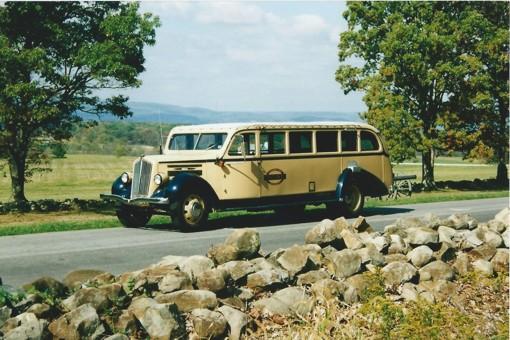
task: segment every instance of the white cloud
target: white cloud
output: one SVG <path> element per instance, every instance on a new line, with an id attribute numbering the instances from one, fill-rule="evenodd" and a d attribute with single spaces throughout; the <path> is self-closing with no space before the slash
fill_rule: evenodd
<path id="1" fill-rule="evenodd" d="M 198 22 L 207 24 L 212 23 L 235 24 L 256 24 L 260 23 L 264 20 L 265 14 L 259 7 L 250 4 L 235 2 L 216 2 L 212 3 L 203 3 L 195 18 Z"/>
<path id="2" fill-rule="evenodd" d="M 324 32 L 328 29 L 328 25 L 322 17 L 318 15 L 308 14 L 303 14 L 292 17 L 289 27 L 289 32 L 293 34 L 300 35 L 312 35 Z"/>

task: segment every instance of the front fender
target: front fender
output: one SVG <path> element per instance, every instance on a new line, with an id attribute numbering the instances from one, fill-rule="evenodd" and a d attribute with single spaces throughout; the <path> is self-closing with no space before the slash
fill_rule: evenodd
<path id="1" fill-rule="evenodd" d="M 126 198 L 130 198 L 131 196 L 131 182 L 127 183 L 126 184 L 122 182 L 121 177 L 120 175 L 113 183 L 112 185 L 111 192 L 113 195 L 117 195 Z"/>
<path id="2" fill-rule="evenodd" d="M 152 197 L 157 198 L 168 198 L 171 203 L 176 202 L 184 198 L 185 195 L 191 191 L 203 194 L 205 199 L 207 199 L 212 206 L 216 205 L 218 198 L 216 194 L 208 182 L 201 177 L 194 174 L 182 172 L 176 175 L 165 185 L 155 191 Z"/>

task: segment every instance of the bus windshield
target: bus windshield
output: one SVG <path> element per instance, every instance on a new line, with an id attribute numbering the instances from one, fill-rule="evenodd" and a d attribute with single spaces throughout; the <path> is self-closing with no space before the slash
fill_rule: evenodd
<path id="1" fill-rule="evenodd" d="M 227 135 L 226 133 L 205 133 L 201 134 L 195 133 L 191 133 L 189 134 L 177 134 L 172 136 L 169 146 L 169 150 L 174 150 L 178 151 L 187 150 L 215 150 L 220 149 L 223 145 L 226 139 Z"/>

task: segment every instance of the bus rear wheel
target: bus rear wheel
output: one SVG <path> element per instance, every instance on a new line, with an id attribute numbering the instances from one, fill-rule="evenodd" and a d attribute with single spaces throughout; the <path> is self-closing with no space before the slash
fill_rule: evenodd
<path id="1" fill-rule="evenodd" d="M 354 183 L 348 183 L 345 187 L 343 195 L 343 200 L 342 204 L 345 214 L 349 217 L 354 217 L 359 216 L 363 209 L 364 203 L 364 196 L 358 185 Z"/>

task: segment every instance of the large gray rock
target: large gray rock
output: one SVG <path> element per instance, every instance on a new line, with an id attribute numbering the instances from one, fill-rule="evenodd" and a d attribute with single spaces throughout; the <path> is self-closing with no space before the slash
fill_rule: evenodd
<path id="1" fill-rule="evenodd" d="M 453 244 L 454 243 L 453 239 L 456 234 L 456 230 L 450 227 L 443 226 L 439 226 L 437 230 L 438 231 L 439 241 L 440 242 Z"/>
<path id="2" fill-rule="evenodd" d="M 425 222 L 421 219 L 417 217 L 401 217 L 395 221 L 395 225 L 400 228 L 407 230 L 409 228 L 415 228 L 426 227 L 426 226 Z"/>
<path id="3" fill-rule="evenodd" d="M 358 302 L 363 294 L 369 286 L 370 282 L 366 273 L 357 274 L 348 278 L 345 282 L 347 288 L 344 294 L 344 298 L 345 302 L 349 303 L 353 303 Z"/>
<path id="4" fill-rule="evenodd" d="M 374 231 L 373 229 L 363 216 L 359 216 L 352 224 L 352 229 L 359 233 L 362 232 L 369 232 L 369 233 Z"/>
<path id="5" fill-rule="evenodd" d="M 310 312 L 313 307 L 313 299 L 307 295 L 306 291 L 302 288 L 296 287 L 289 287 L 276 292 L 269 298 L 263 298 L 253 303 L 253 307 L 268 313 L 286 316 L 298 314 L 296 315 L 304 316 Z"/>
<path id="6" fill-rule="evenodd" d="M 220 336 L 225 333 L 227 322 L 226 318 L 224 317 L 222 313 L 205 309 L 194 309 L 191 313 L 191 319 L 195 333 L 197 334 L 200 339 L 212 339 Z"/>
<path id="7" fill-rule="evenodd" d="M 83 269 L 81 270 L 77 270 L 70 272 L 64 277 L 63 282 L 68 288 L 73 289 L 79 288 L 83 284 L 99 275 L 107 273 L 105 271 L 92 269 Z"/>
<path id="8" fill-rule="evenodd" d="M 412 283 L 408 282 L 405 282 L 399 289 L 399 293 L 402 298 L 407 301 L 417 301 L 419 296 L 419 293 L 416 288 L 416 285 Z"/>
<path id="9" fill-rule="evenodd" d="M 273 288 L 273 287 L 282 285 L 288 278 L 281 270 L 269 269 L 263 269 L 251 274 L 247 275 L 247 281 L 246 286 L 255 290 L 261 290 Z"/>
<path id="10" fill-rule="evenodd" d="M 436 260 L 440 260 L 444 262 L 448 262 L 454 260 L 456 257 L 456 248 L 450 243 L 446 242 L 442 242 L 440 247 L 434 255 Z"/>
<path id="11" fill-rule="evenodd" d="M 507 228 L 501 235 L 503 239 L 505 247 L 508 248 L 509 248 L 510 244 L 510 228 Z"/>
<path id="12" fill-rule="evenodd" d="M 479 223 L 479 227 L 481 225 L 485 225 L 491 230 L 496 232 L 500 234 L 504 232 L 506 229 L 506 225 L 502 222 L 498 220 L 492 219 L 494 220 L 491 220 L 485 224 L 481 223 Z"/>
<path id="13" fill-rule="evenodd" d="M 407 257 L 411 262 L 414 266 L 418 267 L 418 268 L 423 266 L 428 263 L 432 260 L 433 251 L 427 246 L 426 245 L 422 245 L 415 248 L 409 252 L 407 253 Z"/>
<path id="14" fill-rule="evenodd" d="M 249 259 L 257 256 L 261 246 L 260 237 L 259 233 L 254 229 L 246 228 L 244 229 L 238 229 L 233 232 L 229 234 L 224 243 L 225 244 L 234 246 L 238 248 L 240 257 Z"/>
<path id="15" fill-rule="evenodd" d="M 338 249 L 342 249 L 346 246 L 344 245 L 340 232 L 345 228 L 349 227 L 348 221 L 343 218 L 340 218 L 334 221 L 327 219 L 323 220 L 318 224 L 308 231 L 305 236 L 305 243 L 310 244 L 317 244 L 322 247 L 330 245 Z"/>
<path id="16" fill-rule="evenodd" d="M 326 271 L 322 270 L 314 270 L 306 273 L 301 274 L 297 276 L 297 285 L 310 285 L 320 280 L 324 279 L 329 278 L 329 275 Z"/>
<path id="17" fill-rule="evenodd" d="M 207 256 L 213 260 L 215 264 L 219 265 L 230 261 L 234 261 L 242 258 L 239 250 L 236 246 L 229 244 L 217 244 L 210 247 L 208 251 Z"/>
<path id="18" fill-rule="evenodd" d="M 223 306 L 217 309 L 224 316 L 228 323 L 230 328 L 230 332 L 229 336 L 230 340 L 239 340 L 241 337 L 241 333 L 248 323 L 248 316 L 244 313 L 234 308 L 227 306 Z"/>
<path id="19" fill-rule="evenodd" d="M 488 244 L 483 244 L 479 246 L 470 251 L 469 253 L 473 258 L 478 259 L 483 259 L 489 261 L 491 260 L 494 255 L 495 255 L 497 250 L 495 247 Z"/>
<path id="20" fill-rule="evenodd" d="M 47 338 L 46 329 L 48 322 L 45 320 L 38 320 L 36 316 L 32 313 L 23 313 L 11 319 L 9 323 L 14 327 L 5 333 L 2 339 L 7 340 L 19 340 L 23 339 L 30 340 L 38 340 L 42 339 Z"/>
<path id="21" fill-rule="evenodd" d="M 199 289 L 212 291 L 213 292 L 219 292 L 226 288 L 226 281 L 228 280 L 228 276 L 227 272 L 217 269 L 210 269 L 198 275 L 197 280 L 197 286 Z"/>
<path id="22" fill-rule="evenodd" d="M 12 312 L 12 310 L 6 306 L 2 306 L 1 308 L 0 306 L 0 329 L 1 329 L 6 321 L 7 320 L 10 318 L 11 318 Z"/>
<path id="23" fill-rule="evenodd" d="M 192 282 L 196 282 L 196 277 L 201 273 L 210 269 L 214 268 L 214 262 L 210 259 L 204 256 L 199 255 L 195 255 L 187 258 L 179 265 L 180 269 L 188 275 L 192 281 Z"/>
<path id="24" fill-rule="evenodd" d="M 101 322 L 95 308 L 88 304 L 85 304 L 63 315 L 59 318 L 50 323 L 48 328 L 55 338 L 70 340 L 78 340 L 86 338 L 89 339 L 99 339 L 105 331 L 105 329 Z"/>
<path id="25" fill-rule="evenodd" d="M 416 277 L 417 272 L 416 268 L 412 265 L 406 262 L 391 262 L 382 268 L 381 272 L 384 279 L 386 285 L 399 285 L 403 283 L 408 282 L 412 280 Z"/>
<path id="26" fill-rule="evenodd" d="M 499 233 L 489 229 L 488 227 L 482 227 L 475 228 L 475 232 L 478 238 L 484 242 L 484 243 L 496 248 L 500 247 L 503 243 L 503 240 Z"/>
<path id="27" fill-rule="evenodd" d="M 447 218 L 447 223 L 446 221 L 445 226 L 452 227 L 457 230 L 464 229 L 471 229 L 469 230 L 476 228 L 478 224 L 478 221 L 472 216 L 468 214 L 463 213 L 459 213 L 457 214 L 453 214 Z"/>
<path id="28" fill-rule="evenodd" d="M 192 283 L 189 277 L 186 273 L 176 270 L 166 274 L 158 284 L 158 288 L 160 292 L 164 293 L 168 293 L 179 290 L 187 290 L 192 289 Z"/>
<path id="29" fill-rule="evenodd" d="M 174 310 L 163 304 L 159 304 L 154 300 L 150 298 L 139 298 L 132 301 L 127 310 L 132 313 L 140 323 L 151 339 L 159 339 L 164 340 L 175 339 L 182 335 L 181 319 L 177 311 Z"/>
<path id="30" fill-rule="evenodd" d="M 248 261 L 230 261 L 218 266 L 217 269 L 227 272 L 229 276 L 232 280 L 237 281 L 241 280 L 245 278 L 250 274 L 255 272 L 256 268 L 254 264 Z"/>
<path id="31" fill-rule="evenodd" d="M 50 317 L 53 311 L 52 306 L 51 308 L 48 304 L 42 303 L 36 303 L 29 307 L 26 311 L 26 313 L 32 313 L 39 319 L 45 319 Z M 0 319 L 0 329 L 2 324 Z M 1 315 L 0 318 L 1 320 Z"/>
<path id="32" fill-rule="evenodd" d="M 391 241 L 387 251 L 388 254 L 395 254 L 399 253 L 401 254 L 405 254 L 409 251 L 409 247 L 401 236 L 402 235 L 396 234 L 389 234 Z"/>
<path id="33" fill-rule="evenodd" d="M 456 273 L 460 275 L 465 275 L 470 272 L 472 268 L 469 257 L 466 253 L 460 252 L 458 252 L 457 255 L 456 259 L 453 265 L 453 267 Z"/>
<path id="34" fill-rule="evenodd" d="M 421 268 L 419 271 L 420 277 L 420 281 L 437 280 L 442 280 L 451 281 L 454 279 L 455 275 L 454 271 L 449 265 L 442 261 L 434 261 Z"/>
<path id="35" fill-rule="evenodd" d="M 54 296 L 61 297 L 65 295 L 67 291 L 67 287 L 62 283 L 54 278 L 48 277 L 42 277 L 37 279 L 30 283 L 23 285 L 23 289 L 26 291 L 36 290 L 36 291 L 49 293 L 49 294 Z"/>
<path id="36" fill-rule="evenodd" d="M 380 235 L 372 237 L 371 243 L 376 247 L 377 251 L 381 252 L 385 254 L 388 252 L 388 249 L 391 244 L 391 240 L 392 240 L 390 235 Z"/>
<path id="37" fill-rule="evenodd" d="M 497 214 L 496 213 L 495 220 L 496 220 L 502 223 L 508 228 L 510 227 L 510 209 L 507 207 L 506 207 Z"/>
<path id="38" fill-rule="evenodd" d="M 159 295 L 155 298 L 156 302 L 164 304 L 175 304 L 180 312 L 189 312 L 194 309 L 198 308 L 202 308 L 213 309 L 217 306 L 218 302 L 215 293 L 205 290 L 181 290 L 175 292 Z"/>
<path id="39" fill-rule="evenodd" d="M 359 272 L 361 268 L 361 259 L 360 255 L 353 251 L 349 249 L 345 249 L 331 254 L 327 255 L 324 261 L 329 272 L 338 278 L 345 278 L 355 274 Z"/>
<path id="40" fill-rule="evenodd" d="M 458 286 L 455 283 L 444 280 L 438 280 L 434 281 L 421 281 L 418 285 L 418 290 L 421 290 L 420 295 L 423 295 L 424 291 L 430 293 L 433 297 L 435 301 L 445 301 L 454 298 L 457 294 L 457 290 Z"/>
<path id="41" fill-rule="evenodd" d="M 430 228 L 424 227 L 415 227 L 406 229 L 407 235 L 406 240 L 409 244 L 417 246 L 422 245 L 430 245 L 437 244 L 439 239 L 438 232 Z"/>
<path id="42" fill-rule="evenodd" d="M 303 246 L 295 245 L 285 250 L 282 254 L 277 260 L 278 264 L 283 268 L 288 271 L 291 276 L 304 272 L 311 270 L 317 269 L 320 265 L 321 255 L 321 250 L 320 246 L 313 244 L 309 244 Z"/>
<path id="43" fill-rule="evenodd" d="M 168 255 L 164 257 L 155 265 L 158 266 L 175 266 L 180 267 L 180 264 L 186 260 L 188 258 L 185 256 Z"/>
<path id="44" fill-rule="evenodd" d="M 491 261 L 492 264 L 495 272 L 508 272 L 509 268 L 509 250 L 507 249 L 497 249 L 496 253 L 493 257 Z"/>
<path id="45" fill-rule="evenodd" d="M 398 253 L 394 253 L 396 254 L 389 254 L 384 256 L 385 265 L 386 264 L 388 264 L 392 262 L 408 262 L 408 259 L 406 255 Z"/>
<path id="46" fill-rule="evenodd" d="M 364 248 L 358 249 L 354 251 L 361 257 L 361 262 L 364 264 L 371 264 L 375 266 L 383 266 L 385 263 L 384 257 L 376 248 L 373 244 L 366 244 L 368 245 Z"/>
<path id="47" fill-rule="evenodd" d="M 312 292 L 317 299 L 329 300 L 333 299 L 337 297 L 341 297 L 346 288 L 345 284 L 341 282 L 327 278 L 318 281 L 312 284 L 311 289 Z"/>
<path id="48" fill-rule="evenodd" d="M 358 235 L 354 232 L 349 229 L 346 228 L 341 231 L 340 234 L 346 247 L 347 248 L 353 250 L 360 249 L 360 248 L 364 247 L 364 244 Z"/>
<path id="49" fill-rule="evenodd" d="M 473 269 L 476 272 L 480 273 L 485 276 L 490 277 L 494 276 L 494 269 L 492 263 L 486 260 L 482 259 L 477 259 L 472 263 Z"/>
<path id="50" fill-rule="evenodd" d="M 62 305 L 67 311 L 71 311 L 84 304 L 88 304 L 98 311 L 102 311 L 109 307 L 111 303 L 106 293 L 98 288 L 91 287 L 89 288 L 83 288 L 77 291 L 72 295 L 66 299 L 62 301 Z"/>

